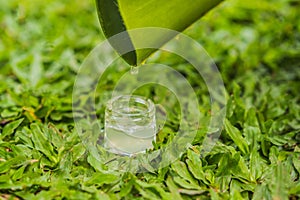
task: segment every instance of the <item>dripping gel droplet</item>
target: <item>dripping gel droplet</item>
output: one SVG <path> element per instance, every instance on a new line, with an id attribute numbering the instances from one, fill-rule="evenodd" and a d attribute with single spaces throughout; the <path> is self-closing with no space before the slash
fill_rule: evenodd
<path id="1" fill-rule="evenodd" d="M 139 70 L 138 71 L 138 67 L 134 66 L 131 66 L 130 73 L 133 75 L 137 75 Z"/>

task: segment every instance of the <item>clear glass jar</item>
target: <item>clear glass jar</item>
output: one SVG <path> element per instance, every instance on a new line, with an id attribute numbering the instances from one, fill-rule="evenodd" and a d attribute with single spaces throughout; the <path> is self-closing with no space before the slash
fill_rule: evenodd
<path id="1" fill-rule="evenodd" d="M 108 102 L 105 112 L 105 124 L 104 147 L 109 151 L 118 154 L 126 155 L 130 156 L 134 154 L 139 153 L 145 152 L 145 150 L 153 147 L 152 141 L 155 141 L 156 137 L 156 130 L 155 107 L 154 103 L 149 99 L 140 96 L 132 95 L 123 95 L 115 97 Z"/>

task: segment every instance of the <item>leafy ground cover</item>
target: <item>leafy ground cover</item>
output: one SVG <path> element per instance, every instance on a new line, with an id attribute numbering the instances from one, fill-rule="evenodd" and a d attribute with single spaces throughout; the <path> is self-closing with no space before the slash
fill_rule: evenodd
<path id="1" fill-rule="evenodd" d="M 67 0 L 46 2 L 34 0 L 12 1 L 0 1 L 0 162 L 0 198 L 5 199 L 172 199 L 298 199 L 300 195 L 300 100 L 299 92 L 300 84 L 300 43 L 299 2 L 291 0 L 246 1 L 228 0 L 184 32 L 199 41 L 213 58 L 219 67 L 228 93 L 227 113 L 221 137 L 212 151 L 206 157 L 200 157 L 199 150 L 202 144 L 198 140 L 173 164 L 157 171 L 137 174 L 115 172 L 98 166 L 93 157 L 89 156 L 75 130 L 72 112 L 72 89 L 79 65 L 97 43 L 104 39 L 100 30 L 93 1 L 73 1 Z M 198 81 L 191 69 L 170 56 L 163 60 L 188 76 L 191 82 Z M 107 88 L 117 79 L 116 75 L 104 84 Z M 198 89 L 197 93 L 200 97 L 205 91 Z M 172 123 L 165 131 L 172 132 Z M 152 59 L 163 59 L 158 56 Z M 165 142 L 162 138 L 161 145 Z"/>

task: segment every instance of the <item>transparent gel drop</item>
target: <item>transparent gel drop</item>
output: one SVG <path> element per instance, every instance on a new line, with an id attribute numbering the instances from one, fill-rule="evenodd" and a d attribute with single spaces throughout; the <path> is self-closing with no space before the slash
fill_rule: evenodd
<path id="1" fill-rule="evenodd" d="M 133 66 L 131 66 L 130 73 L 133 75 L 137 75 L 139 71 L 138 68 L 139 67 Z"/>

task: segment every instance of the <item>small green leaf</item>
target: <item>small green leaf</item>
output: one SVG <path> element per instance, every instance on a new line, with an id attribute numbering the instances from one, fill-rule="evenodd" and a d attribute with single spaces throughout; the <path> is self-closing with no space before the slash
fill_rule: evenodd
<path id="1" fill-rule="evenodd" d="M 244 200 L 244 199 L 241 194 L 242 191 L 238 181 L 234 180 L 233 179 L 230 185 L 230 196 L 231 198 L 229 199 L 238 200 Z"/>
<path id="2" fill-rule="evenodd" d="M 251 107 L 253 108 L 251 108 L 248 110 L 247 111 L 246 117 L 245 120 L 245 124 L 246 126 L 259 127 L 259 123 L 257 118 L 256 116 L 256 112 L 255 108 Z"/>
<path id="3" fill-rule="evenodd" d="M 250 179 L 250 173 L 246 163 L 244 157 L 243 157 L 238 153 L 236 153 L 233 158 L 234 160 L 238 162 L 238 166 L 237 164 L 232 172 L 236 177 L 238 177 L 240 181 L 245 182 L 249 181 Z"/>
<path id="4" fill-rule="evenodd" d="M 160 195 L 162 199 L 169 199 L 169 194 L 166 192 L 164 190 L 162 185 L 158 183 L 147 183 L 139 180 L 135 180 L 135 183 L 142 187 L 143 188 L 152 188 L 157 191 Z"/>
<path id="5" fill-rule="evenodd" d="M 23 122 L 24 118 L 21 118 L 21 119 L 11 122 L 5 126 L 2 133 L 0 137 L 0 139 L 2 139 L 9 135 L 13 134 L 15 130 L 19 127 L 22 122 Z"/>
<path id="6" fill-rule="evenodd" d="M 218 163 L 218 168 L 216 174 L 216 175 L 221 176 L 227 176 L 231 174 L 233 169 L 238 165 L 238 161 L 240 160 L 234 159 L 234 158 L 231 154 L 227 153 L 225 153 L 221 155 L 221 158 L 219 162 Z"/>
<path id="7" fill-rule="evenodd" d="M 241 132 L 235 127 L 231 124 L 229 120 L 226 119 L 225 122 L 225 129 L 227 133 L 234 142 L 243 153 L 243 154 L 247 154 L 249 151 L 248 145 L 246 141 L 242 136 Z"/>
<path id="8" fill-rule="evenodd" d="M 50 123 L 49 122 L 47 129 L 44 131 L 47 131 L 49 136 L 50 136 L 51 143 L 57 148 L 59 149 L 60 148 L 63 146 L 64 146 L 64 142 L 61 134 L 57 128 L 56 128 L 54 124 Z"/>
<path id="9" fill-rule="evenodd" d="M 73 160 L 75 161 L 79 159 L 83 156 L 86 151 L 86 149 L 83 145 L 82 143 L 79 143 L 75 145 L 72 149 Z"/>
<path id="10" fill-rule="evenodd" d="M 298 183 L 298 184 L 291 187 L 289 191 L 289 194 L 299 195 L 297 196 L 300 197 L 300 183 Z"/>
<path id="11" fill-rule="evenodd" d="M 225 176 L 219 176 L 215 178 L 215 185 L 219 188 L 221 192 L 224 192 L 228 190 L 229 188 L 230 183 L 232 179 L 232 176 L 231 175 L 227 175 Z"/>
<path id="12" fill-rule="evenodd" d="M 169 176 L 166 181 L 166 183 L 168 187 L 169 191 L 170 189 L 172 199 L 176 200 L 179 199 L 177 200 L 182 200 L 182 198 L 178 190 L 180 189 L 175 185 L 175 184 L 172 179 L 173 178 Z"/>
<path id="13" fill-rule="evenodd" d="M 214 189 L 210 189 L 209 192 L 210 195 L 212 200 L 220 200 L 220 198 L 218 194 Z"/>
<path id="14" fill-rule="evenodd" d="M 205 180 L 205 179 L 202 167 L 202 163 L 200 157 L 200 155 L 195 153 L 194 151 L 188 150 L 187 155 L 189 159 L 186 161 L 189 170 L 193 175 L 196 179 L 201 180 Z"/>
<path id="15" fill-rule="evenodd" d="M 16 181 L 17 180 L 21 178 L 22 178 L 24 171 L 27 166 L 27 164 L 26 164 L 22 166 L 15 172 L 14 173 L 12 177 L 12 180 Z"/>
<path id="16" fill-rule="evenodd" d="M 71 169 L 72 169 L 73 161 L 71 152 L 65 152 L 65 154 L 63 156 L 60 161 L 60 165 L 59 167 L 61 171 L 66 175 L 64 176 L 69 176 Z"/>
<path id="17" fill-rule="evenodd" d="M 190 183 L 184 179 L 178 176 L 176 176 L 173 178 L 176 183 L 182 187 L 188 189 L 201 189 L 199 185 L 192 183 Z"/>
<path id="18" fill-rule="evenodd" d="M 147 199 L 160 200 L 161 198 L 154 192 L 150 189 L 144 188 L 143 188 L 137 184 L 136 183 L 135 187 L 138 191 L 140 195 Z"/>
<path id="19" fill-rule="evenodd" d="M 104 164 L 102 164 L 96 157 L 91 154 L 89 154 L 87 160 L 87 161 L 90 165 L 91 166 L 96 170 L 104 173 Z"/>
<path id="20" fill-rule="evenodd" d="M 185 163 L 180 161 L 177 161 L 172 164 L 172 168 L 179 176 L 188 181 L 192 184 L 194 185 L 198 185 L 197 181 L 194 179 L 188 170 Z"/>
<path id="21" fill-rule="evenodd" d="M 53 151 L 53 147 L 49 140 L 46 138 L 44 133 L 41 129 L 38 124 L 31 124 L 30 129 L 31 127 L 32 133 L 32 140 L 36 149 L 43 153 L 45 155 L 46 155 L 49 160 L 55 163 L 58 161 L 56 156 Z"/>
<path id="22" fill-rule="evenodd" d="M 251 199 L 255 200 L 270 199 L 272 199 L 270 192 L 267 186 L 265 185 L 258 185 L 255 189 L 254 193 L 253 194 L 253 198 Z"/>
<path id="23" fill-rule="evenodd" d="M 17 167 L 23 165 L 26 161 L 26 157 L 24 155 L 20 155 L 18 156 L 17 156 L 6 161 L 1 161 L 0 164 L 0 174 L 3 173 L 7 172 L 11 169 L 15 167 Z"/>
<path id="24" fill-rule="evenodd" d="M 274 199 L 288 199 L 288 189 L 287 191 L 288 185 L 288 181 L 290 181 L 286 178 L 288 177 L 286 173 L 287 173 L 286 169 L 285 169 L 283 164 L 280 162 L 272 169 L 274 169 L 272 175 L 271 173 L 272 178 L 271 179 L 270 188 L 273 200 Z"/>
<path id="25" fill-rule="evenodd" d="M 111 184 L 117 182 L 119 179 L 119 177 L 115 175 L 111 174 L 106 174 L 98 172 L 96 173 L 90 178 L 85 182 L 85 185 L 89 186 L 90 185 L 96 185 L 100 186 L 104 184 Z"/>
<path id="26" fill-rule="evenodd" d="M 1 111 L 1 117 L 5 118 L 16 117 L 17 117 L 20 112 L 20 110 L 10 109 L 3 109 L 5 110 Z"/>
<path id="27" fill-rule="evenodd" d="M 126 182 L 125 182 L 121 185 L 120 196 L 123 197 L 124 197 L 130 193 L 134 185 L 135 179 L 134 177 L 130 176 L 129 175 L 128 180 L 126 177 Z"/>
<path id="28" fill-rule="evenodd" d="M 300 153 L 295 153 L 293 157 L 293 162 L 294 166 L 300 175 Z"/>
<path id="29" fill-rule="evenodd" d="M 99 191 L 96 196 L 97 199 L 102 200 L 111 200 L 110 196 L 102 191 Z"/>

